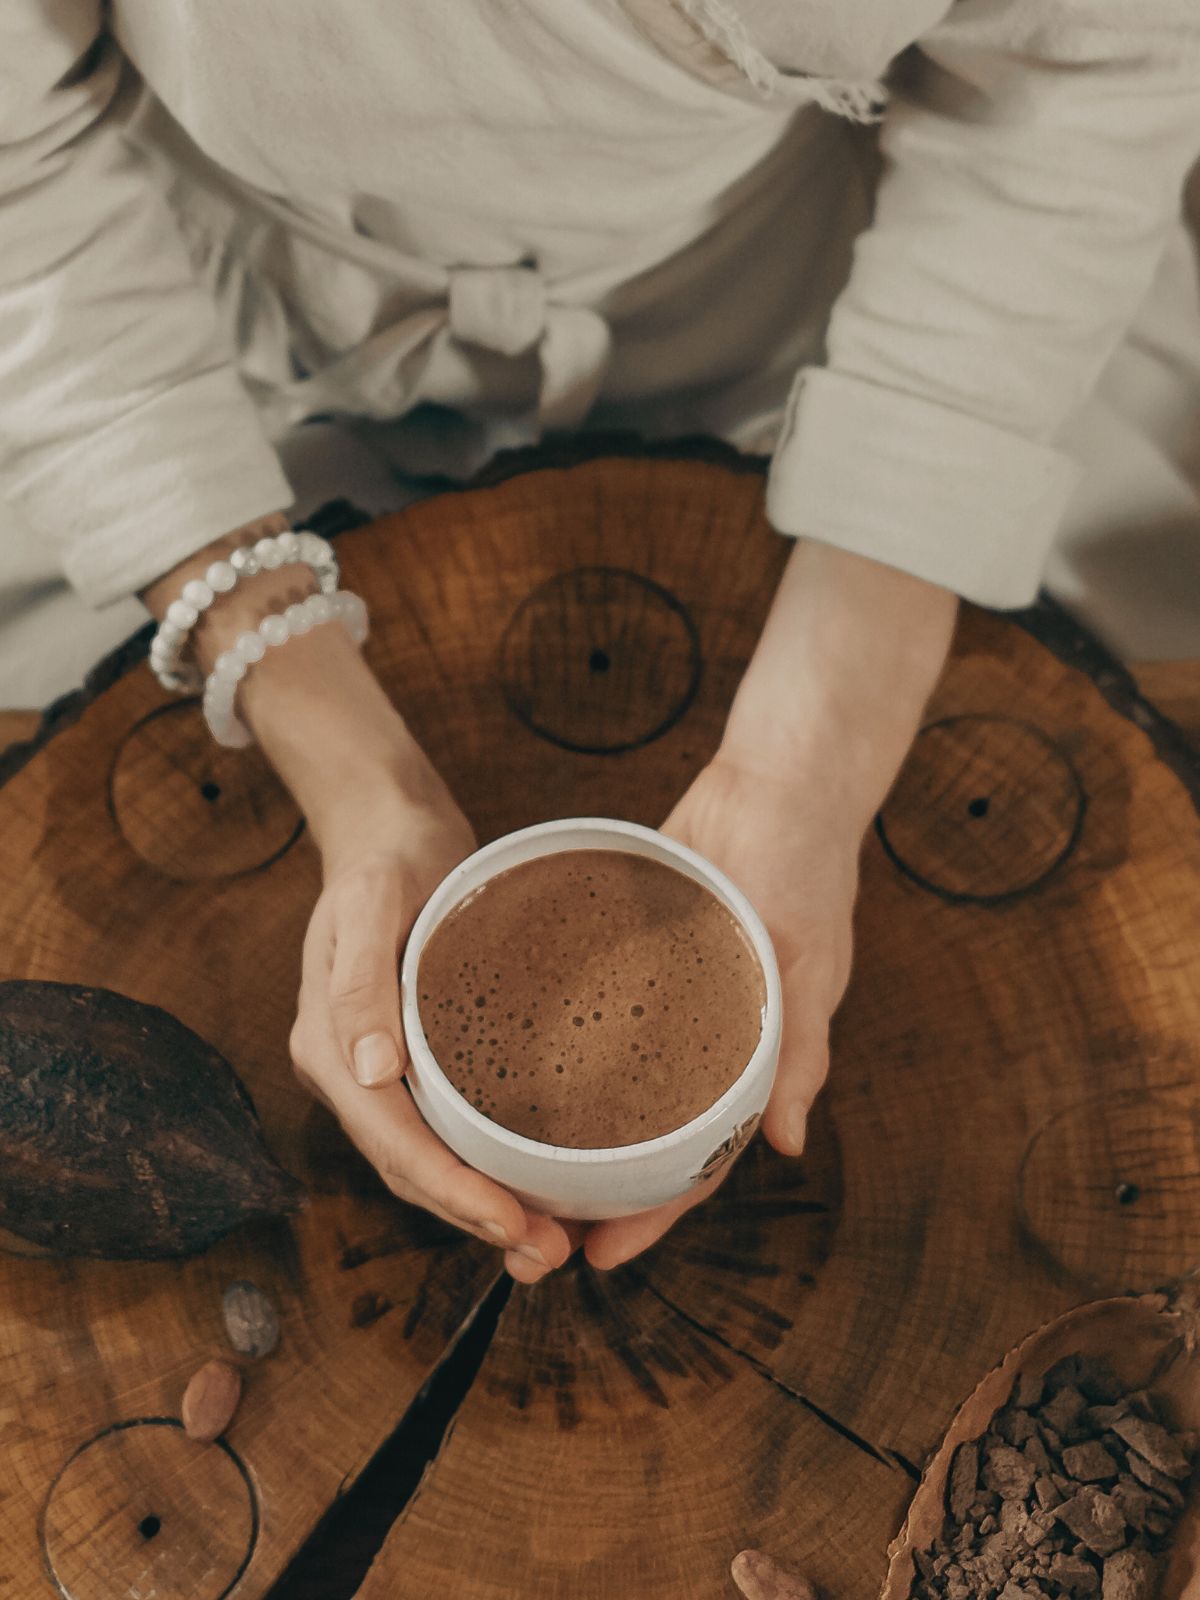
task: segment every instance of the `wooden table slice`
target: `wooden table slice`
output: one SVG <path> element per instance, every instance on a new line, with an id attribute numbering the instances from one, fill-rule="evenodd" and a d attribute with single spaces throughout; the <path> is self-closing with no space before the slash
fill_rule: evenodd
<path id="1" fill-rule="evenodd" d="M 873 1591 L 919 1462 L 978 1377 L 1029 1328 L 1099 1289 L 1141 1287 L 1186 1268 L 1199 1227 L 1196 1149 L 1200 851 L 1186 753 L 1115 669 L 1063 634 L 1073 667 L 1014 623 L 969 611 L 931 722 L 865 850 L 855 979 L 835 1030 L 835 1071 L 800 1164 L 755 1146 L 723 1190 L 642 1263 L 604 1280 L 576 1267 L 533 1293 L 516 1290 L 446 1445 L 368 1576 L 363 1595 L 719 1597 L 735 1550 L 756 1543 L 811 1569 L 833 1598 Z M 220 1292 L 235 1277 L 259 1282 L 281 1308 L 281 1349 L 253 1371 L 228 1443 L 252 1480 L 262 1520 L 238 1597 L 260 1597 L 318 1516 L 392 1428 L 494 1278 L 487 1255 L 393 1204 L 291 1081 L 285 1051 L 303 926 L 317 885 L 317 860 L 273 778 L 255 759 L 229 764 L 202 741 L 194 707 L 170 709 L 146 673 L 116 675 L 0 789 L 0 973 L 106 984 L 172 1010 L 231 1059 L 252 1089 L 273 1153 L 309 1184 L 313 1204 L 294 1224 L 245 1231 L 191 1264 L 149 1266 L 0 1259 L 0 1592 L 50 1593 L 36 1522 L 64 1462 L 119 1422 L 174 1415 L 189 1372 L 221 1347 Z M 600 812 L 658 823 L 713 749 L 787 551 L 763 523 L 760 479 L 712 464 L 638 458 L 559 466 L 425 504 L 340 539 L 346 583 L 371 599 L 370 658 L 485 838 L 544 817 Z M 126 1538 L 146 1495 L 143 1470 L 127 1472 L 113 1512 Z M 184 1560 L 154 1582 L 197 1597 L 212 1574 Z M 110 1471 L 96 1476 L 96 1529 L 114 1496 Z"/>
<path id="2" fill-rule="evenodd" d="M 854 979 L 836 1025 L 827 1107 L 839 1146 L 845 1201 L 828 1262 L 803 1298 L 789 1279 L 789 1223 L 772 1230 L 756 1259 L 762 1271 L 747 1311 L 743 1286 L 679 1257 L 719 1219 L 698 1214 L 646 1265 L 652 1282 L 672 1303 L 766 1365 L 772 1373 L 881 1449 L 919 1463 L 936 1444 L 956 1402 L 1007 1348 L 1049 1315 L 1098 1293 L 1152 1289 L 1200 1266 L 1200 838 L 1194 800 L 1139 725 L 1111 711 L 1097 684 L 1005 621 L 969 611 L 929 721 L 865 851 Z M 752 1167 L 735 1174 L 731 1208 L 755 1176 Z"/>
<path id="3" fill-rule="evenodd" d="M 291 804 L 259 757 L 230 772 L 208 739 L 194 704 L 169 708 L 147 673 L 137 669 L 117 679 L 0 789 L 0 976 L 68 979 L 111 987 L 170 1010 L 220 1049 L 250 1087 L 275 1157 L 309 1187 L 310 1207 L 296 1222 L 247 1228 L 192 1262 L 164 1263 L 30 1260 L 0 1253 L 0 1594 L 27 1600 L 52 1592 L 37 1530 L 43 1512 L 59 1581 L 72 1600 L 89 1593 L 83 1576 L 98 1553 L 123 1574 L 144 1557 L 158 1593 L 200 1600 L 235 1558 L 221 1530 L 242 1526 L 246 1476 L 252 1484 L 259 1527 L 238 1595 L 261 1595 L 329 1505 L 391 1432 L 497 1274 L 491 1253 L 398 1206 L 349 1147 L 330 1117 L 297 1089 L 286 1057 L 302 935 L 319 880 L 315 852 L 297 832 Z M 178 1417 L 183 1388 L 196 1367 L 227 1348 L 220 1299 L 236 1279 L 253 1280 L 273 1298 L 284 1325 L 279 1352 L 252 1369 L 229 1437 L 228 1469 L 212 1477 L 213 1448 L 159 1432 L 150 1456 L 135 1454 L 143 1438 L 111 1431 L 134 1418 Z M 153 788 L 111 805 L 109 780 L 147 727 L 172 728 L 171 743 L 145 748 Z M 132 1538 L 149 1497 L 162 1524 L 152 1547 Z M 85 1533 L 87 1483 L 94 1475 L 95 1540 Z M 207 1544 L 197 1534 L 199 1505 L 212 1523 Z M 150 1494 L 155 1461 L 162 1464 L 158 1491 Z"/>
<path id="4" fill-rule="evenodd" d="M 703 1600 L 734 1594 L 728 1566 L 739 1549 L 756 1544 L 788 1560 L 830 1594 L 873 1594 L 886 1564 L 886 1549 L 914 1487 L 908 1475 L 865 1451 L 795 1398 L 689 1325 L 628 1273 L 605 1279 L 573 1267 L 556 1282 L 513 1297 L 476 1385 L 467 1397 L 443 1453 L 390 1535 L 359 1592 L 359 1600 L 447 1595 L 506 1600 L 570 1595 L 573 1600 L 608 1600 L 641 1595 Z"/>

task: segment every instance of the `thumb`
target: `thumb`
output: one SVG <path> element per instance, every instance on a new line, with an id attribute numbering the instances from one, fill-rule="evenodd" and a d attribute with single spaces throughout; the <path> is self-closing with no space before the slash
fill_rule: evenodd
<path id="1" fill-rule="evenodd" d="M 374 1089 L 394 1082 L 403 1074 L 405 1057 L 399 1003 L 398 954 L 406 926 L 404 897 L 399 885 L 384 880 L 342 906 L 335 928 L 335 949 L 329 981 L 329 1005 L 333 1032 L 346 1065 L 361 1086 Z"/>
<path id="2" fill-rule="evenodd" d="M 792 1005 L 790 1018 L 785 1007 L 785 1022 L 776 1081 L 763 1119 L 762 1130 L 769 1143 L 783 1155 L 800 1155 L 805 1143 L 808 1113 L 827 1074 L 829 1060 L 828 1023 L 823 1017 L 818 1021 L 805 1018 L 798 1005 Z"/>

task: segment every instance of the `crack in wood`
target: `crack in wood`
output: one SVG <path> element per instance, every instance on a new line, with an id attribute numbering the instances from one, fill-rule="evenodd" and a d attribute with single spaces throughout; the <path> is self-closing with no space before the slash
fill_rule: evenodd
<path id="1" fill-rule="evenodd" d="M 708 1326 L 676 1304 L 641 1273 L 633 1273 L 639 1283 L 668 1310 L 677 1315 L 695 1331 L 746 1363 L 760 1377 L 790 1399 L 802 1406 L 823 1423 L 857 1448 L 891 1469 L 901 1471 L 915 1482 L 920 1482 L 921 1470 L 899 1452 L 873 1443 L 851 1429 L 799 1391 L 789 1386 L 752 1353 L 742 1349 L 714 1328 Z"/>
<path id="2" fill-rule="evenodd" d="M 265 1596 L 265 1600 L 353 1600 L 390 1531 L 418 1491 L 427 1469 L 435 1462 L 491 1348 L 498 1322 L 512 1292 L 513 1280 L 501 1274 L 464 1324 L 391 1434 L 348 1486 L 344 1477 L 333 1502 Z"/>

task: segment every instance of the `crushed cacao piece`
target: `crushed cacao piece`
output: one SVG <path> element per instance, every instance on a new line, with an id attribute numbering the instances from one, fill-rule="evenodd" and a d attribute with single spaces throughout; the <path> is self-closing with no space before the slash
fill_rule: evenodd
<path id="1" fill-rule="evenodd" d="M 1125 1542 L 1125 1520 L 1115 1500 L 1089 1484 L 1056 1510 L 1057 1517 L 1088 1549 L 1101 1556 L 1112 1554 Z"/>
<path id="2" fill-rule="evenodd" d="M 1158 1581 L 1158 1563 L 1148 1551 L 1129 1547 L 1110 1556 L 1104 1561 L 1101 1590 L 1102 1600 L 1153 1600 Z"/>
<path id="3" fill-rule="evenodd" d="M 1116 1479 L 1118 1475 L 1118 1464 L 1100 1442 L 1093 1440 L 1064 1447 L 1062 1458 L 1064 1468 L 1070 1476 L 1084 1483 Z"/>
<path id="4" fill-rule="evenodd" d="M 1180 1444 L 1159 1424 L 1134 1415 L 1116 1421 L 1112 1426 L 1114 1431 L 1128 1446 L 1153 1467 L 1173 1479 L 1187 1478 L 1192 1468 Z"/>
<path id="5" fill-rule="evenodd" d="M 1061 1436 L 1069 1436 L 1080 1421 L 1087 1406 L 1087 1399 L 1077 1388 L 1067 1387 L 1059 1390 L 1041 1408 L 1040 1416 L 1043 1426 L 1048 1426 Z"/>
<path id="6" fill-rule="evenodd" d="M 982 1480 L 988 1488 L 998 1493 L 1004 1498 L 1022 1498 L 1030 1492 L 1036 1475 L 1036 1467 L 1022 1453 L 1010 1445 L 1003 1442 L 994 1442 L 989 1445 L 986 1452 L 982 1474 Z"/>

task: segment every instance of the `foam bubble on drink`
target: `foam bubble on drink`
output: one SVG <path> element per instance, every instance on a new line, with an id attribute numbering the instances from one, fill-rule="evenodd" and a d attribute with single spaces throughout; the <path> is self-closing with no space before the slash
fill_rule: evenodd
<path id="1" fill-rule="evenodd" d="M 711 1105 L 738 1078 L 758 1042 L 766 990 L 760 966 L 737 921 L 705 887 L 663 863 L 621 851 L 579 850 L 546 855 L 503 872 L 461 902 L 435 929 L 422 952 L 418 978 L 420 1016 L 428 1042 L 448 1078 L 474 1107 L 513 1131 L 571 1149 L 639 1143 L 681 1126 Z"/>

